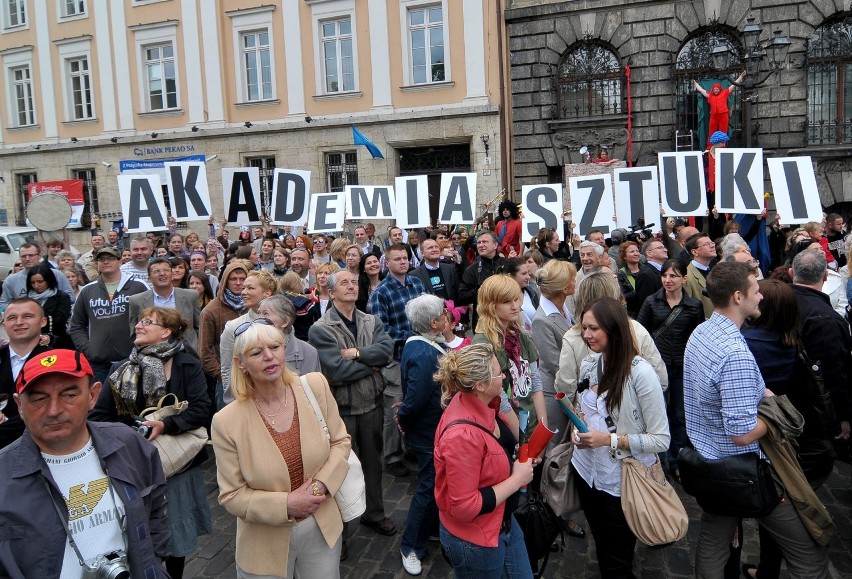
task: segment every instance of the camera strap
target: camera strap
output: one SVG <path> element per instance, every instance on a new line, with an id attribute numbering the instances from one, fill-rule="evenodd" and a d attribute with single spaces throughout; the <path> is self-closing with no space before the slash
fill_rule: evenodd
<path id="1" fill-rule="evenodd" d="M 63 526 L 70 544 L 76 555 L 82 567 L 89 568 L 84 559 L 70 531 L 66 522 L 67 512 L 63 513 L 52 492 L 51 486 L 46 477 L 39 472 L 39 476 L 61 521 L 63 521 Z M 108 486 L 113 502 L 113 506 L 126 545 L 127 544 L 126 525 L 126 515 L 122 515 L 118 509 L 112 481 L 110 479 L 108 469 L 99 455 L 99 461 L 108 481 Z"/>

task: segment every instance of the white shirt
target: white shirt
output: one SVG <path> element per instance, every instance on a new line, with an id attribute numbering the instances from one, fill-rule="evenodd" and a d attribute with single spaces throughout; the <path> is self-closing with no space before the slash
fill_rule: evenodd
<path id="1" fill-rule="evenodd" d="M 18 376 L 32 350 L 23 354 L 19 354 L 14 350 L 10 344 L 9 346 L 11 367 L 12 373 L 13 381 L 17 381 Z"/>
<path id="2" fill-rule="evenodd" d="M 173 287 L 169 295 L 165 297 L 160 296 L 156 291 L 152 291 L 153 297 L 153 306 L 158 307 L 176 309 L 175 294 Z"/>

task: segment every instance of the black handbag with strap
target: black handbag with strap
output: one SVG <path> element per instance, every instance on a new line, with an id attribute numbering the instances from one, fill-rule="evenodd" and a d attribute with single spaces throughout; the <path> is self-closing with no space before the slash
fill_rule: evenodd
<path id="1" fill-rule="evenodd" d="M 705 459 L 701 454 L 692 448 L 685 447 L 680 450 L 678 457 L 678 464 L 684 490 L 695 498 L 704 511 L 714 515 L 759 518 L 770 514 L 779 503 L 781 498 L 775 483 L 770 465 L 755 452 L 740 454 L 716 460 Z"/>

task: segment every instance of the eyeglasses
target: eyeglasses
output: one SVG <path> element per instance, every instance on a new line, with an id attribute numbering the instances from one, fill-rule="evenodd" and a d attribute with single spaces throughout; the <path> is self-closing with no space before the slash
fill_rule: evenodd
<path id="1" fill-rule="evenodd" d="M 149 319 L 145 318 L 147 319 L 143 319 L 139 320 L 138 324 L 146 327 L 154 325 L 152 326 L 166 327 L 162 324 L 158 323 L 153 320 Z"/>
<path id="2" fill-rule="evenodd" d="M 275 326 L 273 322 L 267 318 L 259 317 L 252 321 L 248 321 L 241 324 L 234 330 L 234 336 L 235 338 L 239 336 L 250 328 L 254 324 L 259 324 L 271 326 Z"/>
<path id="3" fill-rule="evenodd" d="M 496 375 L 492 375 L 491 378 L 492 380 L 496 378 L 500 378 L 501 380 L 505 378 L 505 374 L 504 372 L 500 372 L 500 374 Z"/>
<path id="4" fill-rule="evenodd" d="M 706 243 L 697 245 L 698 248 L 713 248 L 715 251 L 715 244 L 711 242 L 712 243 Z"/>

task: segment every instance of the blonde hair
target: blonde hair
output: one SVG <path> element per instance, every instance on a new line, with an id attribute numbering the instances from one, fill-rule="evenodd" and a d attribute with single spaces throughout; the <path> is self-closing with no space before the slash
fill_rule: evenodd
<path id="1" fill-rule="evenodd" d="M 602 297 L 610 297 L 623 303 L 621 291 L 611 274 L 606 272 L 595 272 L 583 278 L 577 286 L 577 290 L 574 295 L 574 312 L 583 312 L 593 302 Z M 581 315 L 576 320 L 575 328 L 581 328 Z"/>
<path id="2" fill-rule="evenodd" d="M 253 397 L 255 388 L 253 380 L 247 371 L 241 369 L 238 364 L 246 352 L 261 345 L 268 346 L 277 343 L 280 347 L 282 361 L 284 361 L 285 336 L 276 326 L 261 324 L 252 324 L 246 331 L 236 337 L 234 344 L 234 352 L 233 367 L 239 371 L 232 372 L 231 379 L 232 391 L 236 400 L 246 400 Z M 282 384 L 290 383 L 297 375 L 287 368 L 286 363 L 282 363 Z"/>
<path id="3" fill-rule="evenodd" d="M 333 240 L 329 246 L 328 252 L 332 259 L 339 261 L 342 261 L 343 257 L 343 253 L 348 246 L 352 243 L 344 237 L 338 237 Z"/>
<path id="4" fill-rule="evenodd" d="M 278 282 L 278 291 L 285 293 L 289 293 L 304 294 L 304 289 L 302 278 L 295 272 L 289 271 L 282 276 Z"/>
<path id="5" fill-rule="evenodd" d="M 549 299 L 556 297 L 563 293 L 566 287 L 575 279 L 577 271 L 575 267 L 572 263 L 565 261 L 552 259 L 537 271 L 536 280 L 542 294 Z"/>
<path id="6" fill-rule="evenodd" d="M 326 262 L 321 264 L 317 267 L 315 272 L 315 276 L 321 273 L 326 273 L 331 274 L 341 269 L 339 265 L 333 261 L 331 262 Z"/>
<path id="7" fill-rule="evenodd" d="M 494 348 L 489 344 L 473 344 L 459 350 L 451 350 L 438 358 L 438 369 L 432 378 L 442 385 L 441 405 L 446 407 L 455 392 L 472 392 L 477 383 L 490 382 L 492 377 L 492 360 L 494 356 Z"/>
<path id="8" fill-rule="evenodd" d="M 247 273 L 247 278 L 252 277 L 258 278 L 257 281 L 263 291 L 268 291 L 274 294 L 277 289 L 277 281 L 267 270 L 252 270 Z"/>
<path id="9" fill-rule="evenodd" d="M 504 329 L 503 323 L 496 314 L 496 305 L 512 301 L 521 297 L 522 291 L 520 286 L 510 275 L 500 274 L 488 277 L 479 289 L 477 296 L 478 303 L 477 307 L 478 321 L 474 332 L 483 334 L 495 348 L 503 348 L 506 330 L 519 330 L 521 326 L 520 310 L 517 320 L 510 323 L 509 327 Z"/>

